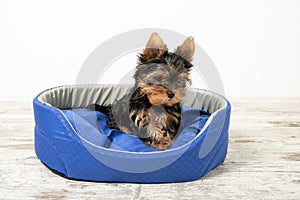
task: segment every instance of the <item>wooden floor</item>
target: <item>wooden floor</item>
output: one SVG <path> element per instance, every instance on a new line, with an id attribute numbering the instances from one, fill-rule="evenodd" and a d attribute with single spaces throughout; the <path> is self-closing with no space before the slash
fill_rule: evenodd
<path id="1" fill-rule="evenodd" d="M 191 182 L 171 184 L 135 184 L 80 182 L 65 179 L 51 172 L 36 158 L 34 150 L 33 117 L 31 99 L 15 99 L 1 98 L 0 104 L 0 199 L 132 199 L 300 199 L 300 98 L 241 98 L 231 99 L 232 107 L 232 115 L 231 119 L 229 149 L 227 157 L 224 163 L 213 170 L 200 180 Z"/>

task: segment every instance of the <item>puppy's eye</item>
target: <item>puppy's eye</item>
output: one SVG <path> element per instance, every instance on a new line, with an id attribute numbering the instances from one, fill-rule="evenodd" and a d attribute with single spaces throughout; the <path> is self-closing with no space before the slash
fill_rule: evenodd
<path id="1" fill-rule="evenodd" d="M 153 86 L 155 84 L 152 82 L 148 82 L 147 85 L 149 86 Z"/>

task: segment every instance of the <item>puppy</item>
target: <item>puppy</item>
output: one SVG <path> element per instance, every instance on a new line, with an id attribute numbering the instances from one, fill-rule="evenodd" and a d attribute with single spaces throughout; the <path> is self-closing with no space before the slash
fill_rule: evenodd
<path id="1" fill-rule="evenodd" d="M 181 116 L 181 102 L 185 96 L 186 88 L 191 82 L 190 71 L 193 66 L 191 63 L 195 49 L 194 41 L 193 37 L 188 37 L 173 53 L 168 51 L 167 47 L 160 36 L 156 33 L 152 33 L 148 42 L 143 52 L 139 55 L 138 64 L 134 75 L 135 83 L 130 92 L 109 106 L 95 105 L 95 109 L 105 114 L 109 117 L 107 123 L 109 128 L 117 129 L 137 136 L 148 145 L 161 150 L 169 148 L 172 144 L 180 126 Z"/>

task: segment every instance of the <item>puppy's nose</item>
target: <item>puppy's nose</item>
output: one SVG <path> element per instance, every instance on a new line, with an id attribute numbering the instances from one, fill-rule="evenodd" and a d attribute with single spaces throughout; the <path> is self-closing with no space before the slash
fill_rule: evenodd
<path id="1" fill-rule="evenodd" d="M 169 91 L 168 90 L 167 95 L 169 98 L 173 98 L 175 94 L 171 91 Z"/>

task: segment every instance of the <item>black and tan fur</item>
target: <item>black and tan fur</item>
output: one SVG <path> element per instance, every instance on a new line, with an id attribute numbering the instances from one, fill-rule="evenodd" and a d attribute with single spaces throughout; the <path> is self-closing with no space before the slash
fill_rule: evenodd
<path id="1" fill-rule="evenodd" d="M 148 145 L 160 149 L 165 149 L 171 146 L 180 126 L 181 116 L 181 102 L 185 95 L 186 87 L 191 81 L 189 73 L 192 67 L 191 63 L 195 48 L 193 38 L 189 37 L 184 41 L 182 45 L 177 48 L 174 53 L 168 52 L 167 48 L 160 36 L 153 32 L 144 50 L 139 56 L 139 61 L 134 76 L 135 84 L 129 93 L 109 106 L 105 106 L 96 105 L 96 109 L 108 115 L 109 119 L 107 122 L 109 127 L 118 129 L 128 133 L 136 135 Z"/>

